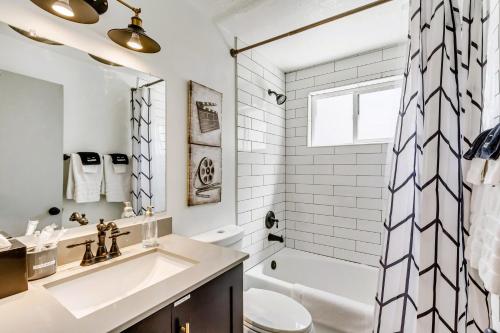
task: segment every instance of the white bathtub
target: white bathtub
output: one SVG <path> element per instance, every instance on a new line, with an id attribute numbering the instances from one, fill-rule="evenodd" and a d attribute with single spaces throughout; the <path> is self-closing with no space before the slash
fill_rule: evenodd
<path id="1" fill-rule="evenodd" d="M 304 305 L 312 315 L 317 332 L 354 332 L 359 333 L 372 331 L 374 304 L 378 275 L 378 269 L 372 267 L 291 249 L 285 248 L 245 273 L 245 289 L 258 288 L 272 290 L 290 296 Z M 272 270 L 271 265 L 274 260 L 277 269 Z"/>

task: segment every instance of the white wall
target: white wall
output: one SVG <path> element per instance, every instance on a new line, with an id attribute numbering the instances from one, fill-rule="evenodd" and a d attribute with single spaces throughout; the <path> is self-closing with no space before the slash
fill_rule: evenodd
<path id="1" fill-rule="evenodd" d="M 237 204 L 238 216 L 238 224 L 245 229 L 245 236 L 243 240 L 243 251 L 250 253 L 250 259 L 245 262 L 245 269 L 250 268 L 264 259 L 283 248 L 284 244 L 268 241 L 267 237 L 270 231 L 277 235 L 284 235 L 285 187 L 285 105 L 278 106 L 275 97 L 267 95 L 268 88 L 282 94 L 285 89 L 285 76 L 283 72 L 260 55 L 255 49 L 238 55 L 237 65 L 238 153 L 238 178 L 237 182 L 238 192 Z M 265 216 L 272 209 L 281 223 L 270 230 L 265 228 Z M 246 46 L 240 40 L 237 47 Z"/>
<path id="2" fill-rule="evenodd" d="M 186 235 L 192 235 L 226 224 L 235 224 L 235 106 L 234 59 L 229 56 L 230 45 L 226 43 L 213 23 L 203 13 L 197 12 L 187 1 L 169 0 L 142 3 L 145 29 L 163 46 L 163 52 L 153 55 L 141 55 L 117 46 L 106 37 L 106 31 L 111 28 L 126 26 L 132 13 L 114 2 L 110 2 L 110 9 L 97 25 L 89 26 L 72 23 L 53 16 L 41 10 L 29 1 L 0 0 L 0 20 L 27 30 L 35 29 L 39 35 L 53 39 L 108 59 L 165 79 L 167 83 L 167 210 L 173 217 L 174 232 Z M 222 202 L 218 204 L 188 208 L 186 202 L 187 147 L 186 143 L 188 80 L 194 80 L 224 93 L 222 129 L 223 162 L 224 166 L 223 179 Z"/>
<path id="3" fill-rule="evenodd" d="M 286 111 L 286 246 L 306 251 L 356 262 L 377 266 L 381 250 L 381 239 L 386 181 L 384 175 L 387 159 L 387 144 L 339 146 L 335 147 L 307 147 L 308 93 L 388 76 L 399 75 L 403 73 L 405 46 L 396 46 L 377 50 L 286 74 L 286 89 L 288 98 Z"/>

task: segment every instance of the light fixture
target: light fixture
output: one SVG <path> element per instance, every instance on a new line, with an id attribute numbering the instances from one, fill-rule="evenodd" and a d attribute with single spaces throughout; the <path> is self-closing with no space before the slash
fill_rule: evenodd
<path id="1" fill-rule="evenodd" d="M 103 64 L 116 67 L 122 67 L 122 65 L 115 63 L 100 57 L 94 55 L 89 53 L 88 55 L 93 59 Z"/>
<path id="2" fill-rule="evenodd" d="M 85 24 L 92 24 L 98 22 L 99 18 L 99 13 L 93 6 L 95 2 L 102 6 L 102 1 L 86 0 L 30 0 L 36 5 L 46 11 L 56 16 L 73 22 Z"/>
<path id="3" fill-rule="evenodd" d="M 269 88 L 268 93 L 269 96 L 274 95 L 276 96 L 276 103 L 279 105 L 281 105 L 285 103 L 287 99 L 287 97 L 286 95 L 275 93 L 277 92 L 270 90 Z"/>
<path id="4" fill-rule="evenodd" d="M 13 26 L 9 25 L 9 27 L 18 33 L 32 40 L 46 44 L 51 45 L 64 45 L 62 44 L 54 41 L 38 36 L 34 30 L 26 31 Z"/>
<path id="5" fill-rule="evenodd" d="M 113 29 L 108 32 L 108 36 L 116 43 L 121 46 L 138 52 L 147 53 L 158 53 L 161 49 L 160 45 L 154 40 L 147 35 L 142 27 L 142 19 L 139 17 L 140 9 L 134 9 L 135 15 L 131 19 L 131 24 L 129 24 L 127 28 L 119 29 Z"/>
<path id="6" fill-rule="evenodd" d="M 65 17 L 74 17 L 75 15 L 72 8 L 69 4 L 69 0 L 58 0 L 52 4 L 52 9 L 55 11 L 59 14 Z"/>
<path id="7" fill-rule="evenodd" d="M 108 9 L 108 0 L 30 0 L 35 4 L 44 10 L 52 14 L 70 21 L 79 23 L 90 24 L 98 22 L 99 16 L 105 13 Z M 161 46 L 153 39 L 148 36 L 142 26 L 142 20 L 139 16 L 141 12 L 141 8 L 136 8 L 130 5 L 124 0 L 115 0 L 132 11 L 136 14 L 131 18 L 131 23 L 127 28 L 119 29 L 112 29 L 108 31 L 109 38 L 119 45 L 131 50 L 144 53 L 156 53 L 161 50 Z"/>

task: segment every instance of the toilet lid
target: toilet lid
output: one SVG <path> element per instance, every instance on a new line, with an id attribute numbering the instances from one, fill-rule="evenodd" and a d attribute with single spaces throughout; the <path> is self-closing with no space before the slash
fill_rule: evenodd
<path id="1" fill-rule="evenodd" d="M 287 296 L 272 291 L 252 288 L 244 293 L 244 318 L 247 323 L 263 330 L 270 332 L 276 332 L 297 333 L 308 332 L 312 323 L 312 318 L 308 311 L 300 304 L 291 298 Z"/>

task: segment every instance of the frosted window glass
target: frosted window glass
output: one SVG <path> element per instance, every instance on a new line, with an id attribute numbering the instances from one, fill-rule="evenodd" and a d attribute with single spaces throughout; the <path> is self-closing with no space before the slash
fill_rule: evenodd
<path id="1" fill-rule="evenodd" d="M 312 146 L 324 146 L 353 144 L 353 94 L 347 94 L 345 95 L 315 99 L 313 103 L 311 124 L 312 128 L 311 142 Z"/>
<path id="2" fill-rule="evenodd" d="M 394 136 L 398 113 L 401 95 L 401 88 L 390 89 L 360 94 L 359 97 L 358 135 L 358 141 L 369 140 L 378 140 L 391 138 Z"/>

